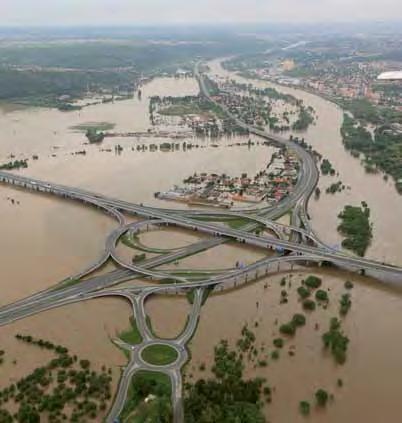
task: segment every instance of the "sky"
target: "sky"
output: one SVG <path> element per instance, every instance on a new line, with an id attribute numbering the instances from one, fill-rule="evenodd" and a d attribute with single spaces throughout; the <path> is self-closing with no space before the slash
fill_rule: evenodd
<path id="1" fill-rule="evenodd" d="M 213 24 L 228 22 L 315 22 L 391 20 L 402 19 L 402 0 L 0 0 L 0 26 L 27 25 L 120 25 L 191 23 L 209 23 Z"/>

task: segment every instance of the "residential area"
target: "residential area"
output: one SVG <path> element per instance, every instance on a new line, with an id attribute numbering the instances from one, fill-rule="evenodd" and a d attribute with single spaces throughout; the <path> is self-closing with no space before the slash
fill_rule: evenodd
<path id="1" fill-rule="evenodd" d="M 183 186 L 175 186 L 168 191 L 155 193 L 155 197 L 160 199 L 181 202 L 191 205 L 211 206 L 223 208 L 229 208 L 242 205 L 266 203 L 274 205 L 291 192 L 297 180 L 299 164 L 295 156 L 284 148 L 272 155 L 271 161 L 266 168 L 252 177 L 245 173 L 234 177 L 229 175 L 203 172 L 190 176 L 183 181 Z"/>

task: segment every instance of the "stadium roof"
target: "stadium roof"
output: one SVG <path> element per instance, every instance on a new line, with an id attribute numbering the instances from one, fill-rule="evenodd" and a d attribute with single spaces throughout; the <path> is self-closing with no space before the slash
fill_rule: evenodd
<path id="1" fill-rule="evenodd" d="M 384 72 L 379 75 L 377 79 L 380 80 L 402 80 L 402 71 L 393 71 L 391 72 Z"/>

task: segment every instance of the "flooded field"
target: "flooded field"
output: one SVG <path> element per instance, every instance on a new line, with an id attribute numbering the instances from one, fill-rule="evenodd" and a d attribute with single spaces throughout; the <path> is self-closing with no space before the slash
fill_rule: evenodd
<path id="1" fill-rule="evenodd" d="M 148 298 L 146 302 L 146 313 L 150 318 L 153 332 L 159 337 L 168 339 L 177 337 L 184 329 L 188 315 L 191 311 L 191 307 L 185 296 L 166 296 L 156 295 Z"/>
<path id="2" fill-rule="evenodd" d="M 191 95 L 199 93 L 195 79 L 159 78 L 144 86 L 142 100 L 135 99 L 91 106 L 78 112 L 65 113 L 54 110 L 1 107 L 2 134 L 0 144 L 0 164 L 10 160 L 10 154 L 21 160 L 38 154 L 38 160 L 29 160 L 29 167 L 20 173 L 51 181 L 84 188 L 121 199 L 168 208 L 187 207 L 182 204 L 158 200 L 154 196 L 155 192 L 168 190 L 195 172 L 254 175 L 267 165 L 275 149 L 261 144 L 252 136 L 253 146 L 242 145 L 248 138 L 237 137 L 218 141 L 186 139 L 200 148 L 183 149 L 182 143 L 179 150 L 172 152 L 137 151 L 137 144 L 163 143 L 163 138 L 109 138 L 100 145 L 87 145 L 85 136 L 71 127 L 90 122 L 110 122 L 116 132 L 145 131 L 151 128 L 148 115 L 149 95 Z M 301 421 L 297 407 L 300 400 L 311 399 L 316 389 L 322 387 L 334 394 L 335 399 L 324 413 L 313 412 L 310 421 L 337 423 L 341 421 L 398 421 L 400 413 L 398 393 L 402 387 L 398 372 L 402 348 L 397 336 L 402 318 L 401 292 L 379 288 L 377 284 L 354 278 L 355 286 L 351 292 L 354 305 L 342 324 L 351 341 L 346 365 L 336 367 L 329 356 L 322 351 L 321 333 L 327 329 L 329 318 L 337 314 L 339 297 L 344 292 L 343 283 L 349 276 L 327 271 L 322 277 L 330 296 L 329 309 L 319 308 L 308 316 L 307 323 L 285 346 L 278 361 L 269 363 L 265 369 L 248 365 L 247 374 L 265 376 L 275 389 L 272 404 L 265 408 L 271 422 L 288 423 Z M 83 269 L 102 253 L 107 235 L 117 224 L 112 219 L 80 204 L 0 186 L 1 248 L 3 261 L 0 269 L 1 289 L 0 306 L 46 288 Z M 336 230 L 338 212 L 347 204 L 356 204 L 365 199 L 371 209 L 374 226 L 374 240 L 366 256 L 380 260 L 402 264 L 402 236 L 400 222 L 402 214 L 402 197 L 397 194 L 391 182 L 385 182 L 380 175 L 367 175 L 358 161 L 344 151 L 339 131 L 343 112 L 332 104 L 302 91 L 274 86 L 301 99 L 316 109 L 318 121 L 301 135 L 333 164 L 340 177 L 324 177 L 320 180 L 321 198 L 310 202 L 310 213 L 316 233 L 330 245 L 339 245 L 341 240 Z M 0 328 L 1 349 L 6 351 L 6 362 L 1 368 L 0 388 L 24 375 L 49 358 L 48 353 L 17 343 L 13 336 L 20 331 L 65 345 L 78 355 L 91 360 L 96 367 L 105 364 L 113 368 L 113 384 L 117 382 L 125 357 L 109 340 L 120 331 L 127 328 L 130 308 L 117 299 L 91 301 L 54 310 Z M 300 307 L 295 289 L 309 272 L 301 270 L 293 274 L 285 288 L 280 286 L 281 274 L 243 289 L 210 297 L 203 309 L 199 327 L 191 344 L 192 360 L 186 372 L 196 377 L 209 374 L 198 370 L 201 363 L 211 364 L 214 346 L 223 338 L 235 343 L 245 322 L 257 334 L 257 346 L 272 352 L 272 339 L 278 335 L 278 323 L 288 320 Z M 165 266 L 170 269 L 220 269 L 250 264 L 266 256 L 266 252 L 246 246 L 225 244 Z M 147 300 L 146 309 L 157 336 L 173 338 L 183 329 L 190 307 L 186 298 L 156 296 Z M 200 233 L 168 229 L 141 233 L 138 238 L 146 246 L 153 248 L 178 248 L 201 239 Z M 339 179 L 352 189 L 334 195 L 325 194 L 325 188 Z M 129 262 L 137 252 L 119 243 L 118 250 Z M 289 294 L 289 303 L 280 305 L 280 294 L 284 288 Z M 225 74 L 218 62 L 212 62 L 212 73 Z M 146 285 L 149 281 L 139 280 L 121 286 Z M 343 378 L 344 388 L 336 387 L 337 378 Z M 291 345 L 295 347 L 295 357 L 287 354 Z M 109 263 L 98 274 L 114 269 Z M 284 215 L 280 222 L 289 224 L 289 215 Z M 184 128 L 171 126 L 169 130 L 180 132 Z M 267 86 L 272 84 L 256 81 L 256 85 Z M 118 143 L 124 150 L 114 151 Z M 86 154 L 71 154 L 84 149 Z"/>
<path id="3" fill-rule="evenodd" d="M 119 154 L 103 151 L 98 147 L 89 146 L 87 155 L 72 155 L 66 152 L 57 153 L 58 156 L 32 162 L 28 169 L 23 169 L 23 174 L 72 186 L 80 187 L 121 199 L 168 208 L 179 208 L 188 207 L 180 203 L 169 201 L 164 201 L 153 198 L 156 192 L 169 190 L 175 185 L 182 185 L 183 180 L 195 172 L 222 173 L 239 176 L 243 173 L 254 175 L 267 165 L 274 149 L 263 145 L 231 147 L 228 145 L 236 140 L 244 142 L 247 140 L 238 138 L 222 140 L 217 148 L 205 142 L 205 148 L 191 149 L 169 152 L 158 151 L 156 152 L 131 150 L 138 144 L 135 140 L 120 142 L 124 150 Z M 119 143 L 115 139 L 110 146 L 113 150 L 113 143 Z M 200 146 L 205 141 L 199 140 Z M 108 139 L 103 143 L 109 143 Z"/>
<path id="4" fill-rule="evenodd" d="M 115 391 L 120 375 L 120 368 L 127 362 L 124 355 L 111 341 L 119 332 L 127 328 L 130 314 L 130 308 L 124 301 L 113 299 L 100 299 L 71 305 L 41 313 L 28 319 L 22 320 L 0 328 L 1 349 L 5 351 L 4 363 L 1 367 L 0 390 L 25 376 L 35 369 L 54 358 L 54 354 L 34 346 L 25 344 L 15 339 L 16 334 L 28 335 L 62 345 L 68 348 L 71 354 L 75 354 L 81 359 L 89 359 L 93 368 L 99 371 L 103 365 L 112 369 L 112 386 Z"/>
<path id="5" fill-rule="evenodd" d="M 85 145 L 86 137 L 69 128 L 80 123 L 113 121 L 116 131 L 135 130 L 147 130 L 150 126 L 148 115 L 148 97 L 152 95 L 185 95 L 198 93 L 198 86 L 194 79 L 181 79 L 163 78 L 155 80 L 144 86 L 142 100 L 135 99 L 91 106 L 80 111 L 68 113 L 46 109 L 13 108 L 3 109 L 0 120 L 4 130 L 0 144 L 0 157 L 2 161 L 9 160 L 9 155 L 14 154 L 16 158 L 27 158 L 36 153 L 40 159 L 29 161 L 29 168 L 22 173 L 52 181 L 90 189 L 119 198 L 173 208 L 184 207 L 178 203 L 162 201 L 154 198 L 154 192 L 168 189 L 196 171 L 255 174 L 267 164 L 274 149 L 261 145 L 236 147 L 231 146 L 237 139 L 224 139 L 219 142 L 220 147 L 208 140 L 200 142 L 205 148 L 173 152 L 140 152 L 130 149 L 140 142 L 135 139 L 106 139 L 103 146 Z M 6 303 L 33 293 L 81 270 L 102 252 L 106 235 L 114 226 L 113 220 L 99 213 L 70 202 L 0 186 L 0 206 L 3 250 L 6 257 L 5 264 L 0 271 L 0 276 L 3 281 L 1 303 Z M 117 143 L 123 144 L 123 150 L 120 154 L 104 151 L 105 147 L 113 149 Z M 83 149 L 88 150 L 86 155 L 71 155 L 71 152 Z"/>
<path id="6" fill-rule="evenodd" d="M 342 123 L 343 113 L 339 107 L 319 97 L 301 90 L 288 87 L 279 86 L 266 81 L 246 79 L 225 70 L 220 65 L 221 60 L 209 62 L 212 75 L 227 76 L 240 82 L 252 83 L 258 87 L 273 87 L 281 92 L 291 94 L 304 101 L 305 105 L 314 107 L 318 117 L 315 124 L 311 125 L 306 132 L 294 132 L 293 135 L 305 137 L 306 141 L 316 149 L 325 158 L 329 159 L 339 176 L 321 178 L 319 184 L 322 194 L 319 201 L 311 201 L 309 209 L 315 231 L 324 241 L 331 245 L 340 245 L 341 239 L 336 229 L 339 223 L 337 216 L 346 204 L 359 205 L 361 201 L 366 201 L 371 210 L 371 219 L 373 223 L 373 243 L 366 253 L 367 257 L 396 264 L 402 264 L 402 229 L 399 218 L 402 214 L 402 196 L 398 194 L 391 179 L 385 182 L 381 174 L 367 174 L 358 159 L 354 158 L 344 149 L 340 133 L 340 128 Z M 332 183 L 339 181 L 352 188 L 333 195 L 325 193 L 325 189 Z M 284 136 L 292 134 L 288 131 Z"/>
<path id="7" fill-rule="evenodd" d="M 0 305 L 6 304 L 51 286 L 64 279 L 81 271 L 98 258 L 103 252 L 107 234 L 117 225 L 113 220 L 94 209 L 86 208 L 81 205 L 54 199 L 50 197 L 30 193 L 1 186 L 0 191 L 1 230 L 0 247 L 2 254 L 2 264 L 0 268 L 1 288 Z"/>
<path id="8" fill-rule="evenodd" d="M 156 229 L 145 232 L 141 232 L 138 237 L 142 245 L 152 248 L 158 248 L 167 250 L 172 249 L 182 248 L 192 244 L 206 237 L 202 234 L 185 230 L 165 228 L 161 227 Z"/>
<path id="9" fill-rule="evenodd" d="M 227 339 L 233 347 L 239 338 L 242 327 L 246 324 L 256 336 L 255 346 L 259 352 L 255 360 L 246 362 L 246 376 L 265 377 L 273 390 L 272 403 L 265 406 L 265 413 L 270 422 L 285 423 L 306 421 L 300 416 L 298 405 L 301 400 L 307 400 L 314 405 L 314 392 L 321 387 L 333 394 L 334 398 L 325 411 L 313 409 L 308 421 L 334 423 L 345 421 L 375 423 L 379 421 L 398 421 L 400 413 L 398 392 L 402 389 L 402 382 L 396 369 L 400 367 L 402 345 L 397 336 L 402 318 L 402 292 L 384 289 L 375 283 L 335 272 L 318 273 L 315 269 L 294 272 L 287 280 L 285 286 L 280 285 L 282 274 L 226 294 L 210 296 L 203 308 L 198 328 L 190 346 L 192 359 L 186 370 L 187 375 L 193 375 L 192 380 L 210 375 L 208 371 L 200 371 L 199 367 L 203 363 L 209 368 L 213 360 L 213 348 L 222 339 Z M 328 308 L 318 307 L 314 312 L 304 312 L 307 318 L 306 325 L 298 329 L 294 337 L 279 335 L 279 325 L 289 321 L 294 313 L 303 313 L 296 290 L 301 280 L 310 274 L 319 275 L 323 281 L 323 289 L 327 290 L 330 299 Z M 354 288 L 350 290 L 352 306 L 347 316 L 342 319 L 343 330 L 350 340 L 346 363 L 342 365 L 336 365 L 329 353 L 324 351 L 321 335 L 328 330 L 330 317 L 339 316 L 339 301 L 341 294 L 346 292 L 344 285 L 345 280 L 354 281 Z M 273 360 L 270 355 L 274 349 L 272 342 L 278 335 L 286 339 L 278 360 Z M 286 290 L 288 294 L 288 304 L 280 304 L 281 290 Z M 256 363 L 261 359 L 267 360 L 267 367 L 261 367 Z M 337 386 L 337 379 L 343 379 L 343 388 Z M 288 355 L 293 349 L 295 356 Z"/>
<path id="10" fill-rule="evenodd" d="M 192 269 L 215 270 L 236 268 L 236 263 L 238 266 L 251 264 L 262 258 L 266 257 L 267 253 L 261 249 L 250 246 L 241 246 L 237 244 L 227 243 L 209 249 L 198 254 L 184 258 L 177 263 L 165 266 L 162 268 Z"/>
<path id="11" fill-rule="evenodd" d="M 90 106 L 78 111 L 62 112 L 54 109 L 34 108 L 24 108 L 20 110 L 0 109 L 0 122 L 2 129 L 2 137 L 0 145 L 0 160 L 4 162 L 10 154 L 14 154 L 17 158 L 28 157 L 35 153 L 46 158 L 60 150 L 67 151 L 74 151 L 82 146 L 86 139 L 83 133 L 73 129 L 77 125 L 95 122 L 106 122 L 114 125 L 113 132 L 147 131 L 151 126 L 148 115 L 149 96 L 156 95 L 164 96 L 175 95 L 196 95 L 199 91 L 197 82 L 193 79 L 158 78 L 142 87 L 143 94 L 141 100 L 136 99 L 117 101 L 113 103 L 107 103 Z M 86 146 L 96 150 L 98 146 Z"/>

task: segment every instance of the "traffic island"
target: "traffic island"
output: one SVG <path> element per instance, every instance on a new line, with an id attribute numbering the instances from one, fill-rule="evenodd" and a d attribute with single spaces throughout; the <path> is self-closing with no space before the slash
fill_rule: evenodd
<path id="1" fill-rule="evenodd" d="M 149 364 L 158 366 L 162 366 L 174 363 L 178 359 L 179 355 L 177 350 L 169 345 L 163 344 L 154 344 L 146 347 L 141 351 L 141 357 L 145 362 Z"/>

